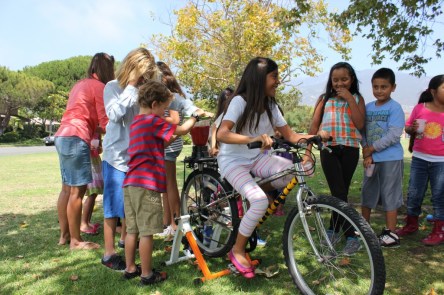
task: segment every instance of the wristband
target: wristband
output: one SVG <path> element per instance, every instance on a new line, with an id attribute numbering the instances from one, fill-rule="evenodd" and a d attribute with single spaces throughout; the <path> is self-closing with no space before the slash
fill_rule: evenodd
<path id="1" fill-rule="evenodd" d="M 194 113 L 190 116 L 196 119 L 196 122 L 199 122 L 200 120 L 200 116 L 195 113 Z"/>

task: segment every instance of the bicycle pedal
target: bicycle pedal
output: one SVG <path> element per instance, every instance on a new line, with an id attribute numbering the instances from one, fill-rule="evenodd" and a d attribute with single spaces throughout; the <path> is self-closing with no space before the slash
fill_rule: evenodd
<path id="1" fill-rule="evenodd" d="M 232 273 L 236 275 L 240 275 L 239 271 L 237 270 L 235 266 L 231 263 L 229 265 L 228 263 L 228 268 L 230 271 Z"/>

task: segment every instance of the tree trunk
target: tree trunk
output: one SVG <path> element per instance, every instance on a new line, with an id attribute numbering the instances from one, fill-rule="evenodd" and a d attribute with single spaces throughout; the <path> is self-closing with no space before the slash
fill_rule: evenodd
<path id="1" fill-rule="evenodd" d="M 4 135 L 3 134 L 7 127 L 9 123 L 11 116 L 9 112 L 4 114 L 4 117 L 1 117 L 0 120 L 0 135 Z"/>

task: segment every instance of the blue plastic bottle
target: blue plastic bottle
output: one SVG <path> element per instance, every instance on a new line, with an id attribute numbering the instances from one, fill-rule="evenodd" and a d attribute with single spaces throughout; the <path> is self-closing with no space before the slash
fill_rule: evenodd
<path id="1" fill-rule="evenodd" d="M 203 241 L 205 246 L 209 246 L 211 242 L 212 238 L 213 230 L 211 223 L 209 224 L 205 224 L 204 227 L 203 233 L 204 237 L 204 241 Z"/>
<path id="2" fill-rule="evenodd" d="M 434 216 L 431 214 L 429 214 L 426 216 L 426 220 L 429 222 L 434 222 Z"/>

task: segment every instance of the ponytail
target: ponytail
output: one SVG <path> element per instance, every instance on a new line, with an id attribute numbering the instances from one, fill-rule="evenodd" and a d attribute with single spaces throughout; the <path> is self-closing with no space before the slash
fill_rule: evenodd
<path id="1" fill-rule="evenodd" d="M 429 102 L 433 101 L 433 97 L 432 94 L 430 90 L 430 88 L 427 89 L 421 93 L 420 98 L 419 96 L 418 104 L 421 103 Z"/>

